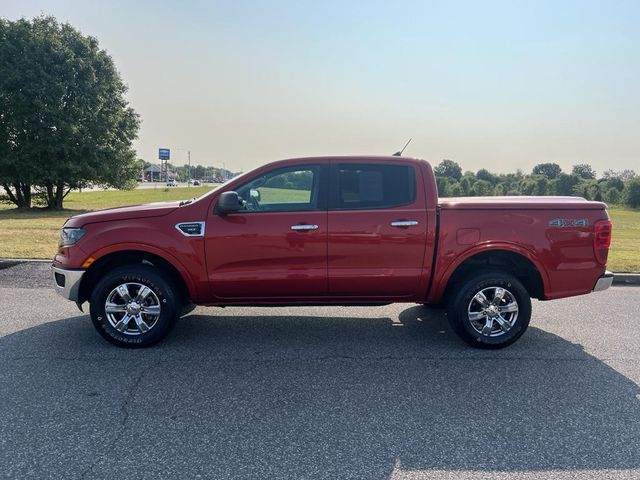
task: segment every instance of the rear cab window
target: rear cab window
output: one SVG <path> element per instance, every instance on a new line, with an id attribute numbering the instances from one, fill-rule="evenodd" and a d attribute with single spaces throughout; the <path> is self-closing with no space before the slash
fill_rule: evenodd
<path id="1" fill-rule="evenodd" d="M 405 164 L 396 165 L 371 163 L 339 163 L 332 166 L 331 197 L 330 208 L 335 210 L 370 209 L 390 208 L 413 204 L 416 199 L 416 180 L 413 166 Z"/>

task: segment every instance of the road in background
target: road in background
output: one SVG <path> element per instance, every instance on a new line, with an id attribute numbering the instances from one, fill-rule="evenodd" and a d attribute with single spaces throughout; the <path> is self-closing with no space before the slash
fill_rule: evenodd
<path id="1" fill-rule="evenodd" d="M 186 182 L 179 182 L 174 186 L 169 187 L 165 182 L 138 182 L 135 188 L 138 189 L 161 188 L 163 189 L 166 188 L 187 187 L 191 186 Z M 92 191 L 96 191 L 115 190 L 117 189 L 109 188 L 105 189 L 105 188 L 98 186 L 91 186 L 93 187 L 81 189 L 83 192 Z M 220 185 L 220 183 L 206 183 L 202 182 L 199 186 L 206 186 L 215 187 Z"/>
<path id="2" fill-rule="evenodd" d="M 549 479 L 640 479 L 640 287 L 616 287 L 602 293 L 551 302 L 534 302 L 534 318 L 528 332 L 514 345 L 498 352 L 469 349 L 451 333 L 442 312 L 410 304 L 363 308 L 201 308 L 178 322 L 168 339 L 150 350 L 122 350 L 108 344 L 95 333 L 88 317 L 49 289 L 48 264 L 5 264 L 0 270 L 0 478 L 73 478 L 420 479 Z"/>

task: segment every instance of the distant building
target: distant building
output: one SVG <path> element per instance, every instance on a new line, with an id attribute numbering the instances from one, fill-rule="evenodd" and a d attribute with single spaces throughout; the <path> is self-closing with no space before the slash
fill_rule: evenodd
<path id="1" fill-rule="evenodd" d="M 162 174 L 162 170 L 160 165 L 152 164 L 144 169 L 144 177 L 143 177 L 145 181 L 154 182 L 159 182 L 163 181 Z M 169 170 L 167 173 L 169 179 L 175 178 L 175 173 Z"/>

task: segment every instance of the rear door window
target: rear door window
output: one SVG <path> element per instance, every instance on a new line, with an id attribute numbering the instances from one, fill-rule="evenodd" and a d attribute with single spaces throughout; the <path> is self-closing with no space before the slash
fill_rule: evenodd
<path id="1" fill-rule="evenodd" d="M 331 187 L 332 193 L 331 209 L 358 209 L 387 208 L 413 204 L 416 198 L 416 184 L 414 168 L 410 165 L 364 164 L 338 164 L 333 166 Z"/>

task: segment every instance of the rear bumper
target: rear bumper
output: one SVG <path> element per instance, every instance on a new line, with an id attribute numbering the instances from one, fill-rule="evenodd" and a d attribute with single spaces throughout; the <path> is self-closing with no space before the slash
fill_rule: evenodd
<path id="1" fill-rule="evenodd" d="M 614 278 L 614 274 L 610 271 L 606 271 L 603 275 L 599 277 L 593 289 L 593 292 L 597 292 L 605 290 L 609 288 L 612 284 Z"/>
<path id="2" fill-rule="evenodd" d="M 52 266 L 52 275 L 56 292 L 65 298 L 73 301 L 77 303 L 79 299 L 80 283 L 85 271 L 86 270 L 67 270 Z"/>

